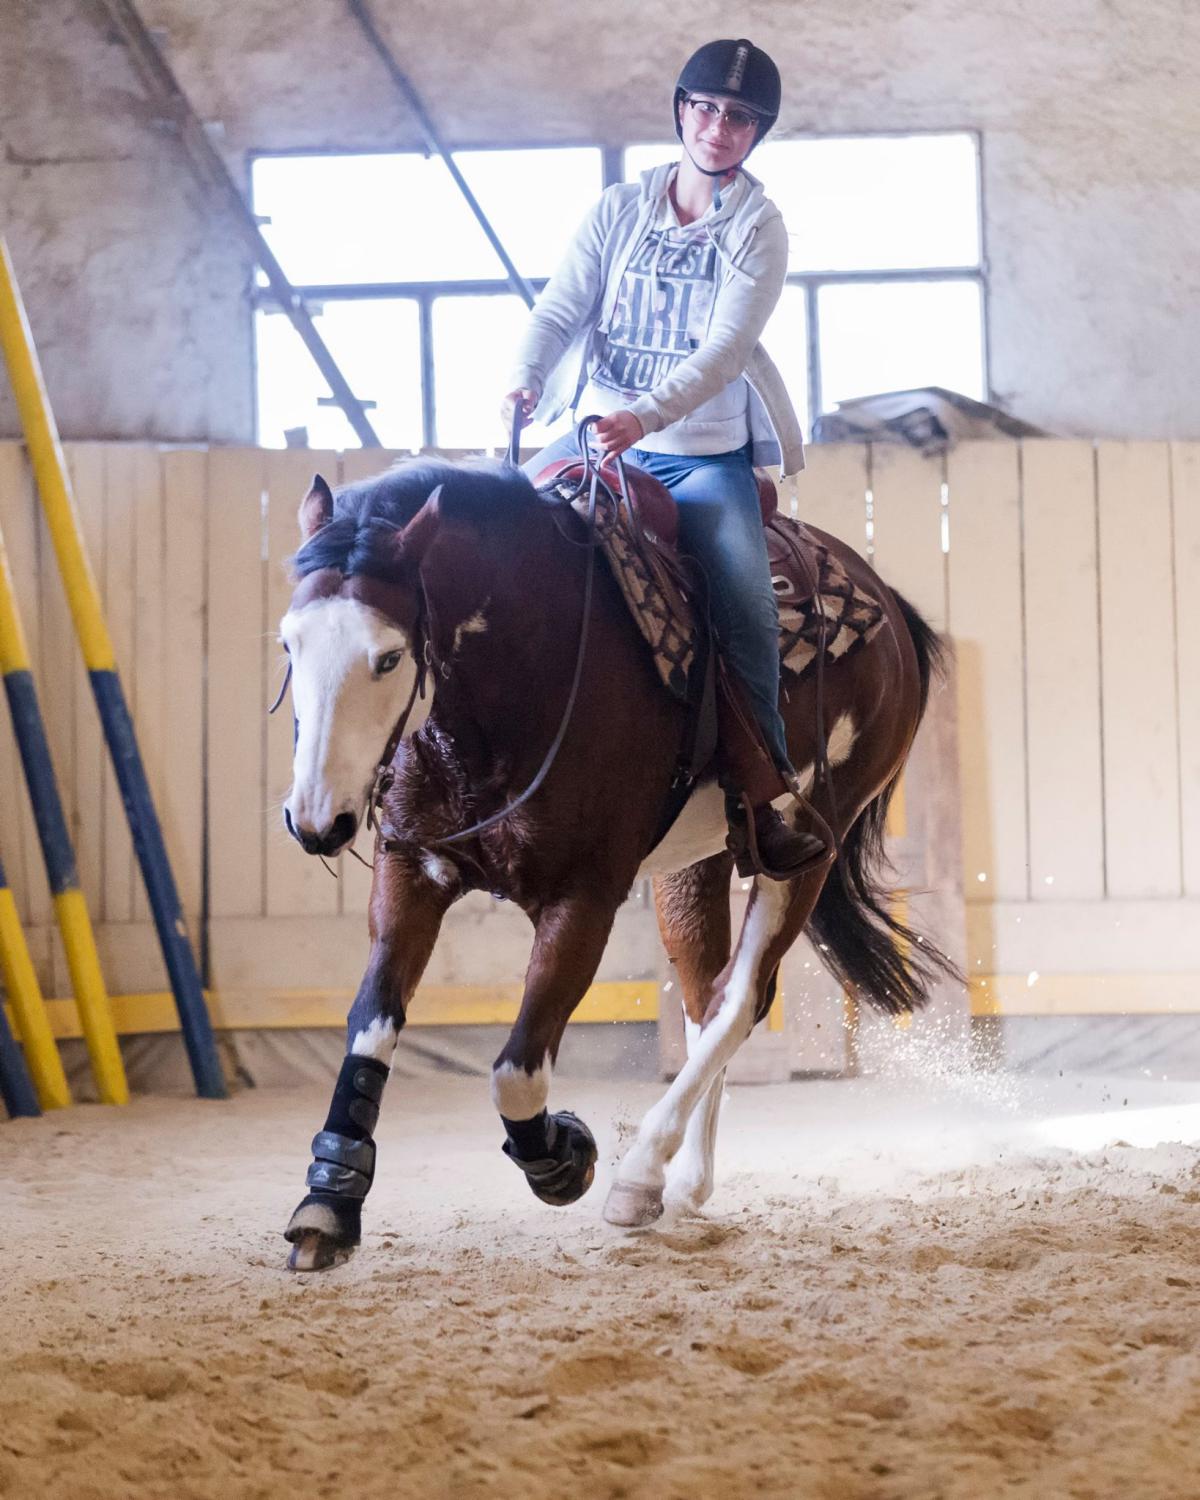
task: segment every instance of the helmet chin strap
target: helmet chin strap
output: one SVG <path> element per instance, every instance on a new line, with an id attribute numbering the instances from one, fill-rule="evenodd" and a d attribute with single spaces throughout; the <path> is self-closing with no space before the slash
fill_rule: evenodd
<path id="1" fill-rule="evenodd" d="M 684 142 L 683 149 L 689 160 L 698 172 L 709 178 L 718 179 L 734 175 L 744 165 L 744 158 L 738 161 L 733 167 L 714 170 L 701 167 Z M 720 183 L 714 181 L 713 204 L 719 212 L 721 206 Z"/>

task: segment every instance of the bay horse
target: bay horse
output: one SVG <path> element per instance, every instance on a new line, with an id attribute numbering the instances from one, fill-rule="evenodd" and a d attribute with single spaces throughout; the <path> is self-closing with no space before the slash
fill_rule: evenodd
<path id="1" fill-rule="evenodd" d="M 879 874 L 886 810 L 924 709 L 941 646 L 935 632 L 845 544 L 814 532 L 884 611 L 884 629 L 824 669 L 823 703 L 816 702 L 817 672 L 792 681 L 782 703 L 792 761 L 838 843 L 837 862 L 782 882 L 756 877 L 737 945 L 731 943 L 730 879 L 723 796 L 714 779 L 701 779 L 667 835 L 654 846 L 689 712 L 663 685 L 611 573 L 595 559 L 582 519 L 546 501 L 519 470 L 478 460 L 457 465 L 419 458 L 336 493 L 317 475 L 300 508 L 301 547 L 293 560 L 295 590 L 279 631 L 289 659 L 296 727 L 293 785 L 284 805 L 285 826 L 310 854 L 332 856 L 347 848 L 376 805 L 380 813 L 369 907 L 370 958 L 348 1016 L 348 1047 L 325 1124 L 314 1140 L 307 1192 L 285 1230 L 293 1270 L 325 1269 L 359 1243 L 362 1203 L 375 1173 L 374 1129 L 399 1032 L 449 906 L 469 890 L 486 890 L 517 903 L 533 923 L 533 946 L 517 1020 L 492 1069 L 491 1093 L 506 1132 L 503 1148 L 544 1203 L 571 1204 L 591 1186 L 597 1152 L 590 1130 L 573 1113 L 547 1111 L 551 1071 L 567 1021 L 594 978 L 617 911 L 636 879 L 652 874 L 661 938 L 682 982 L 688 1062 L 645 1118 L 618 1169 L 603 1214 L 617 1226 L 647 1226 L 671 1204 L 695 1209 L 711 1195 L 716 1127 L 726 1064 L 770 1006 L 781 957 L 807 926 L 833 975 L 883 1012 L 906 1013 L 924 1000 L 941 957 L 890 916 Z M 447 839 L 506 807 L 533 779 L 558 731 L 559 750 L 534 797 L 463 842 Z M 819 708 L 829 729 L 823 777 L 817 776 Z M 576 651 L 585 622 L 590 633 L 585 659 Z"/>

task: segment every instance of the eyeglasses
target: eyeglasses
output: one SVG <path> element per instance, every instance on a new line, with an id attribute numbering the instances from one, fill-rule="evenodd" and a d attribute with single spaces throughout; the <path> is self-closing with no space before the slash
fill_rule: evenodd
<path id="1" fill-rule="evenodd" d="M 739 108 L 722 108 L 712 100 L 688 96 L 685 101 L 693 110 L 704 125 L 712 125 L 722 118 L 732 131 L 740 133 L 757 124 L 759 117 Z"/>

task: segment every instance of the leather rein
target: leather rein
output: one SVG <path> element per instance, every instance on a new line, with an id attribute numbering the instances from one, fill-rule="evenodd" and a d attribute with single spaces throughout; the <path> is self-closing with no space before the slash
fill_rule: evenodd
<path id="1" fill-rule="evenodd" d="M 557 731 L 536 774 L 523 792 L 499 811 L 452 834 L 425 842 L 431 849 L 458 844 L 503 822 L 537 793 L 554 764 L 569 727 L 579 689 L 590 631 L 595 567 L 597 498 L 601 488 L 615 500 L 589 450 L 590 429 L 598 419 L 590 416 L 580 423 L 577 432 L 584 472 L 573 494 L 542 499 L 557 508 L 566 508 L 586 491 L 588 496 L 586 546 L 588 550 L 582 620 L 571 687 Z M 428 604 L 422 588 L 418 616 L 412 639 L 417 671 L 409 697 L 390 734 L 376 768 L 366 807 L 366 827 L 379 830 L 379 845 L 389 853 L 408 847 L 402 841 L 385 836 L 379 813 L 383 799 L 394 783 L 393 760 L 418 697 L 424 698 L 428 671 L 435 670 L 444 680 L 450 676 L 449 664 L 435 660 L 428 625 Z M 522 417 L 519 405 L 514 413 L 507 462 L 517 468 Z M 631 516 L 632 510 L 623 463 L 619 457 L 615 460 L 621 495 Z M 292 666 L 289 659 L 283 683 L 268 713 L 273 715 L 281 704 L 291 682 Z"/>

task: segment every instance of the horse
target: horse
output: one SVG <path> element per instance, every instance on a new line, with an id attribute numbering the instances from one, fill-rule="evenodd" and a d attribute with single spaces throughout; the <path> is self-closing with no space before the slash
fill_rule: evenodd
<path id="1" fill-rule="evenodd" d="M 665 689 L 611 572 L 597 561 L 583 520 L 542 496 L 518 469 L 479 459 L 453 464 L 422 457 L 336 493 L 317 474 L 299 509 L 301 545 L 292 562 L 294 592 L 279 628 L 293 691 L 295 754 L 284 825 L 310 855 L 333 856 L 350 846 L 364 821 L 376 823 L 367 967 L 347 1016 L 347 1049 L 307 1176 L 307 1191 L 285 1230 L 292 1270 L 321 1270 L 345 1258 L 360 1241 L 362 1206 L 376 1171 L 375 1125 L 399 1034 L 448 907 L 470 890 L 485 890 L 518 904 L 533 924 L 532 950 L 518 1016 L 491 1072 L 491 1094 L 505 1131 L 503 1150 L 545 1204 L 573 1204 L 591 1185 L 598 1150 L 588 1126 L 569 1110 L 547 1110 L 551 1073 L 566 1023 L 595 975 L 617 911 L 637 879 L 652 875 L 660 935 L 681 982 L 688 1061 L 642 1121 L 605 1200 L 604 1219 L 629 1229 L 650 1225 L 667 1206 L 696 1211 L 711 1196 L 716 1129 L 726 1064 L 772 1003 L 780 959 L 807 927 L 833 976 L 884 1013 L 906 1014 L 925 1000 L 943 956 L 890 914 L 883 878 L 885 814 L 922 716 L 943 646 L 932 628 L 846 544 L 815 532 L 855 584 L 881 601 L 884 626 L 852 651 L 791 683 L 782 703 L 791 757 L 808 797 L 790 801 L 794 825 L 833 830 L 837 860 L 783 881 L 756 876 L 737 943 L 731 942 L 731 866 L 723 795 L 713 776 L 700 777 L 664 838 L 659 826 L 689 723 L 689 707 Z M 533 795 L 510 804 L 538 778 Z"/>

